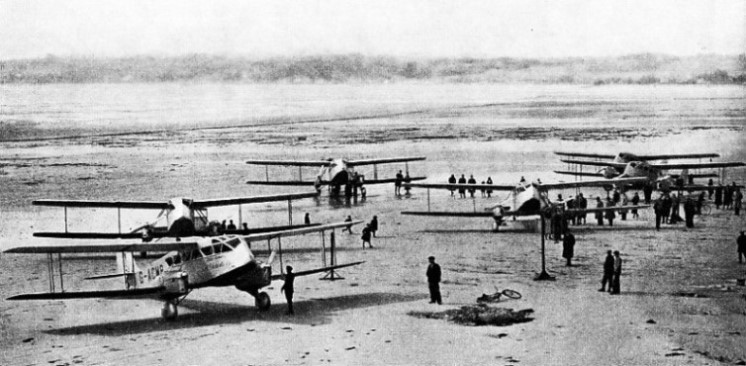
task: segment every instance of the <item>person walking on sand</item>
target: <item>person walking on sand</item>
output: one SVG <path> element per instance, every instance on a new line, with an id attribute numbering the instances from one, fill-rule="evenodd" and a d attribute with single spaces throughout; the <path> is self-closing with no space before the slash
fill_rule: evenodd
<path id="1" fill-rule="evenodd" d="M 602 292 L 607 291 L 606 286 L 608 282 L 608 291 L 611 292 L 612 288 L 612 282 L 614 270 L 614 258 L 612 255 L 612 251 L 608 249 L 607 254 L 603 268 L 602 287 L 597 291 Z"/>
<path id="2" fill-rule="evenodd" d="M 347 231 L 349 235 L 353 234 L 352 229 L 351 231 L 352 225 L 349 225 L 344 228 L 343 231 Z M 345 219 L 345 222 L 351 222 L 353 221 L 351 217 L 351 215 L 347 215 L 349 216 Z"/>
<path id="3" fill-rule="evenodd" d="M 366 241 L 371 249 L 372 248 L 371 239 L 371 230 L 369 225 L 366 225 L 364 229 L 363 228 L 361 237 L 362 241 L 362 246 L 364 250 L 365 247 Z"/>
<path id="4" fill-rule="evenodd" d="M 281 289 L 281 293 L 284 292 L 288 307 L 287 314 L 294 315 L 293 303 L 294 285 L 295 274 L 293 272 L 293 267 L 288 265 L 286 268 L 286 273 L 284 277 L 284 283 Z"/>
<path id="5" fill-rule="evenodd" d="M 372 233 L 372 237 L 376 237 L 376 233 L 378 229 L 378 221 L 377 216 L 374 215 L 370 223 L 369 224 L 370 232 Z"/>
<path id="6" fill-rule="evenodd" d="M 739 263 L 743 263 L 742 260 L 742 256 L 745 260 L 746 258 L 746 236 L 744 235 L 744 231 L 740 231 L 740 235 L 737 239 L 737 246 Z"/>
<path id="7" fill-rule="evenodd" d="M 431 304 L 436 303 L 440 305 L 442 302 L 439 286 L 439 282 L 441 281 L 441 269 L 439 265 L 435 261 L 435 257 L 433 256 L 428 257 L 429 263 L 428 268 L 426 272 L 429 288 Z"/>
<path id="8" fill-rule="evenodd" d="M 571 261 L 573 257 L 574 253 L 574 246 L 576 242 L 574 236 L 571 232 L 567 231 L 564 236 L 563 241 L 563 251 L 562 255 L 566 260 L 566 266 L 572 266 Z"/>
<path id="9" fill-rule="evenodd" d="M 614 251 L 614 269 L 612 281 L 612 289 L 611 294 L 620 294 L 620 280 L 622 268 L 622 260 L 620 256 L 620 251 Z"/>

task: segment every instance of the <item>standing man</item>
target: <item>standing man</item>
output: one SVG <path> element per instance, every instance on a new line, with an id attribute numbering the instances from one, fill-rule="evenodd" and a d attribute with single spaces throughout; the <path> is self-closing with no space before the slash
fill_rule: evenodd
<path id="1" fill-rule="evenodd" d="M 374 215 L 370 223 L 369 224 L 370 232 L 371 232 L 373 237 L 376 237 L 376 233 L 378 229 L 378 221 L 377 216 Z"/>
<path id="2" fill-rule="evenodd" d="M 586 224 L 586 212 L 583 210 L 587 209 L 587 201 L 584 197 L 582 193 L 578 193 L 578 208 L 583 211 L 578 213 L 578 225 L 582 224 Z"/>
<path id="3" fill-rule="evenodd" d="M 347 231 L 349 235 L 353 234 L 352 229 L 351 231 L 352 225 L 349 225 L 344 228 L 343 231 Z M 351 222 L 353 221 L 351 217 L 351 215 L 347 215 L 349 216 L 345 219 L 345 222 Z"/>
<path id="4" fill-rule="evenodd" d="M 645 204 L 650 204 L 651 201 L 653 188 L 652 187 L 650 184 L 645 184 L 643 188 L 644 200 Z"/>
<path id="5" fill-rule="evenodd" d="M 372 248 L 371 239 L 371 232 L 370 225 L 366 225 L 364 229 L 363 228 L 361 237 L 362 241 L 362 246 L 364 250 L 365 247 L 365 243 L 367 242 L 370 248 Z"/>
<path id="6" fill-rule="evenodd" d="M 637 206 L 640 202 L 640 198 L 637 192 L 636 191 L 631 201 L 632 205 Z M 631 210 L 633 220 L 635 218 L 639 218 L 639 215 L 637 209 L 632 209 L 634 210 Z"/>
<path id="7" fill-rule="evenodd" d="M 663 212 L 662 211 L 662 206 L 660 199 L 655 201 L 653 205 L 653 209 L 655 214 L 656 230 L 659 230 L 662 219 Z"/>
<path id="8" fill-rule="evenodd" d="M 306 213 L 304 219 L 305 226 L 306 225 L 310 225 L 311 223 L 310 218 L 310 214 L 308 213 Z"/>
<path id="9" fill-rule="evenodd" d="M 441 269 L 439 265 L 435 262 L 435 257 L 431 255 L 428 259 L 429 261 L 429 265 L 426 274 L 428 280 L 430 296 L 431 300 L 430 303 L 442 304 L 442 301 L 439 287 L 439 283 L 441 280 Z"/>
<path id="10" fill-rule="evenodd" d="M 607 210 L 605 213 L 606 218 L 608 221 L 609 226 L 613 226 L 613 221 L 616 216 L 616 214 L 614 210 Z M 607 203 L 607 207 L 611 207 L 615 206 L 615 204 L 613 200 L 608 198 Z"/>
<path id="11" fill-rule="evenodd" d="M 486 183 L 488 185 L 492 185 L 493 183 L 492 178 L 488 176 Z M 490 198 L 493 191 L 491 189 L 487 189 L 486 194 L 487 192 L 487 197 Z"/>
<path id="12" fill-rule="evenodd" d="M 684 209 L 686 225 L 687 228 L 694 228 L 693 219 L 696 209 L 696 205 L 693 200 L 689 196 L 684 203 Z"/>
<path id="13" fill-rule="evenodd" d="M 603 226 L 603 211 L 596 211 L 595 213 L 595 217 L 599 226 Z M 603 202 L 602 202 L 600 197 L 595 198 L 597 199 L 596 208 L 602 208 L 604 207 Z"/>
<path id="14" fill-rule="evenodd" d="M 614 269 L 612 281 L 612 289 L 611 294 L 620 294 L 620 279 L 622 267 L 622 262 L 619 251 L 614 251 Z"/>
<path id="15" fill-rule="evenodd" d="M 474 175 L 470 175 L 470 178 L 467 183 L 471 185 L 472 184 L 477 184 L 477 182 L 473 176 Z M 470 197 L 473 198 L 474 198 L 474 194 L 476 190 L 477 189 L 471 188 L 469 189 Z"/>
<path id="16" fill-rule="evenodd" d="M 739 263 L 742 263 L 742 258 L 743 256 L 745 260 L 746 258 L 746 236 L 744 235 L 744 231 L 740 231 L 740 235 L 737 239 L 737 247 L 738 253 Z"/>
<path id="17" fill-rule="evenodd" d="M 456 176 L 452 174 L 449 178 L 448 181 L 448 183 L 453 185 L 457 183 L 457 179 L 454 177 Z M 451 197 L 454 197 L 454 193 L 455 189 L 449 189 L 451 194 Z"/>
<path id="18" fill-rule="evenodd" d="M 281 288 L 281 293 L 284 292 L 288 307 L 288 314 L 292 315 L 294 314 L 293 305 L 294 284 L 295 274 L 292 272 L 294 268 L 288 265 L 286 268 L 286 272 L 283 286 Z"/>
<path id="19" fill-rule="evenodd" d="M 400 195 L 401 187 L 404 177 L 401 170 L 400 169 L 396 175 L 395 182 L 395 193 L 396 195 Z"/>
<path id="20" fill-rule="evenodd" d="M 602 287 L 597 291 L 602 292 L 606 291 L 606 284 L 609 283 L 608 291 L 611 292 L 612 288 L 612 281 L 614 270 L 614 258 L 612 255 L 612 251 L 608 249 L 603 269 Z"/>
<path id="21" fill-rule="evenodd" d="M 734 195 L 734 202 L 733 204 L 734 208 L 734 212 L 737 217 L 738 215 L 739 217 L 742 206 L 743 195 L 740 189 L 741 188 L 736 188 Z"/>
<path id="22" fill-rule="evenodd" d="M 459 192 L 460 198 L 466 198 L 465 190 L 463 187 L 459 187 Z M 458 184 L 466 184 L 467 182 L 465 176 L 462 174 L 458 181 Z"/>
<path id="23" fill-rule="evenodd" d="M 722 184 L 720 184 L 716 187 L 715 192 L 715 204 L 717 209 L 719 209 L 723 201 L 723 188 Z"/>
<path id="24" fill-rule="evenodd" d="M 566 266 L 572 266 L 571 261 L 574 254 L 574 250 L 575 240 L 574 236 L 571 232 L 567 231 L 563 239 L 563 252 L 562 256 L 566 259 Z"/>
<path id="25" fill-rule="evenodd" d="M 708 182 L 708 197 L 711 201 L 714 191 L 714 183 L 712 178 L 710 178 Z"/>

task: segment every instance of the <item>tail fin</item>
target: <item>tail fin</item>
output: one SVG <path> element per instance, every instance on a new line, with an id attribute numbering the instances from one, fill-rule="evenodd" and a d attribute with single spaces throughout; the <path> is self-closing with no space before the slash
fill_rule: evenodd
<path id="1" fill-rule="evenodd" d="M 127 289 L 136 288 L 138 283 L 136 275 L 141 272 L 134 259 L 132 252 L 121 252 L 116 254 L 117 266 L 117 273 L 123 274 L 125 278 L 125 286 Z"/>

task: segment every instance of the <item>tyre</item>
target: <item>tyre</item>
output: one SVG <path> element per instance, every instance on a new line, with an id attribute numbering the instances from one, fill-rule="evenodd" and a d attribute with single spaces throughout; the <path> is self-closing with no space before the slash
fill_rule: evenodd
<path id="1" fill-rule="evenodd" d="M 270 298 L 268 294 L 265 292 L 261 292 L 256 296 L 255 300 L 255 304 L 257 308 L 261 311 L 265 311 L 269 309 L 271 304 Z"/>
<path id="2" fill-rule="evenodd" d="M 518 292 L 513 290 L 507 289 L 506 289 L 501 292 L 504 296 L 505 296 L 512 299 L 519 299 L 523 296 Z"/>

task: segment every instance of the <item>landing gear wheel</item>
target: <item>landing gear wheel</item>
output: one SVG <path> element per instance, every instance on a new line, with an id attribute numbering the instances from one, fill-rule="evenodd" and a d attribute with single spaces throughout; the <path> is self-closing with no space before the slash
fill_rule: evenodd
<path id="1" fill-rule="evenodd" d="M 269 295 L 265 292 L 259 292 L 255 298 L 255 304 L 257 308 L 261 311 L 267 311 L 270 307 L 271 303 Z"/>
<path id="2" fill-rule="evenodd" d="M 519 299 L 523 296 L 518 292 L 513 290 L 507 289 L 506 289 L 501 292 L 504 296 L 505 296 L 512 299 Z"/>
<path id="3" fill-rule="evenodd" d="M 176 304 L 172 302 L 168 301 L 170 302 L 165 302 L 162 309 L 161 314 L 164 319 L 168 321 L 172 321 L 175 320 L 178 314 L 178 309 Z"/>

